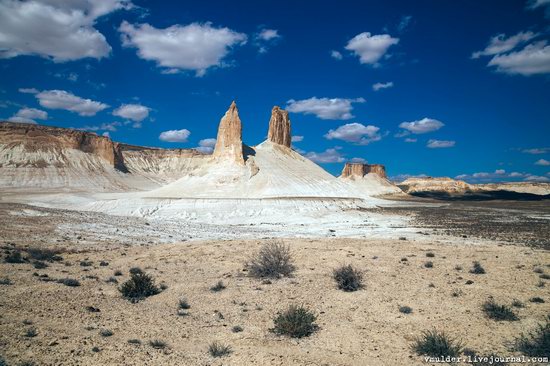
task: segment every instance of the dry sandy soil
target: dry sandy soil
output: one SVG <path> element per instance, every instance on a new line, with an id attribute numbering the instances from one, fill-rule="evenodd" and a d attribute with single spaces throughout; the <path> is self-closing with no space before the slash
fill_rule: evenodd
<path id="1" fill-rule="evenodd" d="M 85 214 L 3 203 L 0 208 L 0 233 L 3 256 L 14 249 L 32 246 L 65 248 L 62 261 L 50 263 L 48 268 L 36 269 L 29 263 L 0 263 L 0 277 L 12 283 L 0 285 L 0 353 L 10 366 L 31 360 L 37 365 L 407 365 L 425 365 L 423 358 L 411 351 L 411 344 L 422 331 L 436 328 L 462 340 L 466 346 L 481 354 L 514 355 L 510 348 L 515 337 L 535 327 L 550 311 L 550 281 L 540 279 L 535 267 L 550 274 L 550 253 L 539 246 L 526 246 L 520 241 L 481 240 L 471 237 L 435 235 L 442 227 L 423 229 L 432 235 L 410 235 L 404 240 L 331 238 L 309 239 L 277 239 L 289 245 L 297 268 L 293 277 L 273 281 L 269 284 L 247 276 L 243 263 L 263 245 L 275 239 L 215 241 L 196 241 L 188 234 L 166 233 L 140 218 L 89 217 Z M 305 305 L 316 313 L 319 329 L 309 337 L 298 340 L 272 334 L 273 317 L 292 303 Z M 159 294 L 133 304 L 123 298 L 117 288 L 129 277 L 128 270 L 138 266 L 168 287 Z M 338 290 L 331 276 L 334 268 L 349 262 L 365 272 L 365 288 L 359 291 L 348 293 Z M 515 298 L 526 306 L 516 309 L 519 321 L 499 322 L 486 318 L 480 306 L 491 296 L 499 303 L 510 305 Z M 122 235 L 93 236 L 94 229 L 84 230 L 86 222 L 91 219 L 100 226 L 109 220 L 120 224 Z M 224 358 L 212 358 L 207 348 L 214 340 L 231 346 L 233 352 Z M 191 306 L 186 317 L 177 315 L 178 300 L 184 296 Z M 73 278 L 80 281 L 81 287 L 69 287 L 47 279 Z M 468 273 L 473 261 L 479 261 L 488 273 L 481 275 Z M 149 340 L 166 341 L 167 347 L 161 350 L 150 347 Z M 218 293 L 209 290 L 220 279 L 227 287 Z M 398 309 L 405 304 L 414 310 L 411 314 L 401 314 Z M 24 336 L 29 328 L 37 329 L 35 338 Z M 421 222 L 421 213 L 413 210 L 408 213 Z M 530 303 L 532 297 L 542 297 L 546 303 Z M 107 329 L 114 333 L 104 338 L 99 332 Z M 141 345 L 127 343 L 129 339 L 141 339 Z M 233 326 L 242 326 L 243 332 L 233 333 Z M 433 268 L 424 268 L 426 261 L 433 261 Z M 91 261 L 91 266 L 82 266 L 81 261 Z M 535 231 L 544 238 L 548 231 Z M 120 283 L 106 282 L 112 276 Z M 89 305 L 100 312 L 88 312 Z M 435 253 L 433 259 L 426 256 L 427 252 Z M 118 269 L 123 276 L 113 276 Z"/>

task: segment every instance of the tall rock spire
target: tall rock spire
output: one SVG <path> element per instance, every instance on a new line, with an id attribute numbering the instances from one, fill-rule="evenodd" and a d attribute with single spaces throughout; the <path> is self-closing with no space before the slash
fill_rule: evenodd
<path id="1" fill-rule="evenodd" d="M 235 101 L 233 101 L 225 114 L 220 121 L 216 143 L 213 155 L 215 157 L 229 157 L 239 164 L 244 165 L 242 134 L 242 126 Z"/>
<path id="2" fill-rule="evenodd" d="M 274 106 L 272 110 L 271 118 L 269 123 L 268 140 L 274 143 L 285 146 L 290 148 L 291 144 L 291 128 L 287 110 L 281 110 L 278 106 Z"/>

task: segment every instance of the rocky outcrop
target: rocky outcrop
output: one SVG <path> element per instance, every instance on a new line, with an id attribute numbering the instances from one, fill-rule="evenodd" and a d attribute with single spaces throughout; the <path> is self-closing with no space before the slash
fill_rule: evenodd
<path id="1" fill-rule="evenodd" d="M 14 147 L 19 145 L 27 151 L 31 152 L 50 151 L 65 149 L 73 149 L 97 156 L 104 160 L 114 168 L 120 171 L 126 172 L 123 156 L 119 144 L 113 142 L 110 138 L 98 135 L 94 133 L 71 129 L 29 124 L 4 122 L 0 124 L 0 144 L 6 147 Z M 38 165 L 46 166 L 48 161 L 41 161 Z"/>
<path id="2" fill-rule="evenodd" d="M 471 190 L 471 186 L 467 183 L 463 181 L 457 180 L 447 177 L 420 177 L 418 178 L 409 178 L 402 182 L 397 184 L 401 189 L 407 193 L 428 192 L 464 193 L 465 192 Z"/>
<path id="3" fill-rule="evenodd" d="M 290 122 L 287 111 L 281 109 L 276 105 L 272 110 L 271 118 L 269 123 L 268 140 L 276 144 L 282 145 L 290 148 L 291 144 L 291 127 Z"/>
<path id="4" fill-rule="evenodd" d="M 341 178 L 356 178 L 354 177 L 360 178 L 370 173 L 374 173 L 382 178 L 386 178 L 385 166 L 380 164 L 375 164 L 353 163 L 346 163 L 341 174 Z"/>
<path id="5" fill-rule="evenodd" d="M 227 158 L 232 160 L 241 165 L 244 165 L 242 134 L 242 126 L 237 107 L 235 102 L 233 101 L 229 108 L 221 120 L 219 126 L 216 144 L 213 154 L 213 157 L 218 158 Z"/>

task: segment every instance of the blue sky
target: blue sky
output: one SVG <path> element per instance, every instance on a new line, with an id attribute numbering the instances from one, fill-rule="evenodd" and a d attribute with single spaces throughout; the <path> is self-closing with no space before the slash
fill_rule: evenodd
<path id="1" fill-rule="evenodd" d="M 425 175 L 458 177 L 473 182 L 496 181 L 550 181 L 550 1 L 361 1 L 317 2 L 265 1 L 252 6 L 250 2 L 199 2 L 48 0 L 24 1 L 0 0 L 0 115 L 2 119 L 92 130 L 99 134 L 108 133 L 113 140 L 139 145 L 210 150 L 220 119 L 232 100 L 236 99 L 243 124 L 243 140 L 251 146 L 265 140 L 271 109 L 275 104 L 289 109 L 296 149 L 337 176 L 345 161 L 365 161 L 385 164 L 390 176 Z"/>

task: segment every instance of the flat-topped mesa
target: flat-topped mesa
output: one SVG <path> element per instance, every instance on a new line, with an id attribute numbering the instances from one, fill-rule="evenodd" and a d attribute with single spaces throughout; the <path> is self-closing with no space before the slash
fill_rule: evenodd
<path id="1" fill-rule="evenodd" d="M 273 106 L 272 112 L 269 124 L 268 140 L 274 143 L 285 146 L 290 148 L 291 144 L 291 127 L 290 122 L 287 111 L 281 109 L 277 106 Z"/>
<path id="2" fill-rule="evenodd" d="M 234 100 L 220 122 L 215 148 L 213 153 L 213 157 L 218 158 L 230 158 L 239 164 L 244 165 L 242 134 L 242 125 L 238 113 L 238 109 Z"/>
<path id="3" fill-rule="evenodd" d="M 374 173 L 383 178 L 387 177 L 384 165 L 378 164 L 351 163 L 346 163 L 344 167 L 342 172 L 341 177 L 346 178 L 360 178 L 370 173 Z"/>

